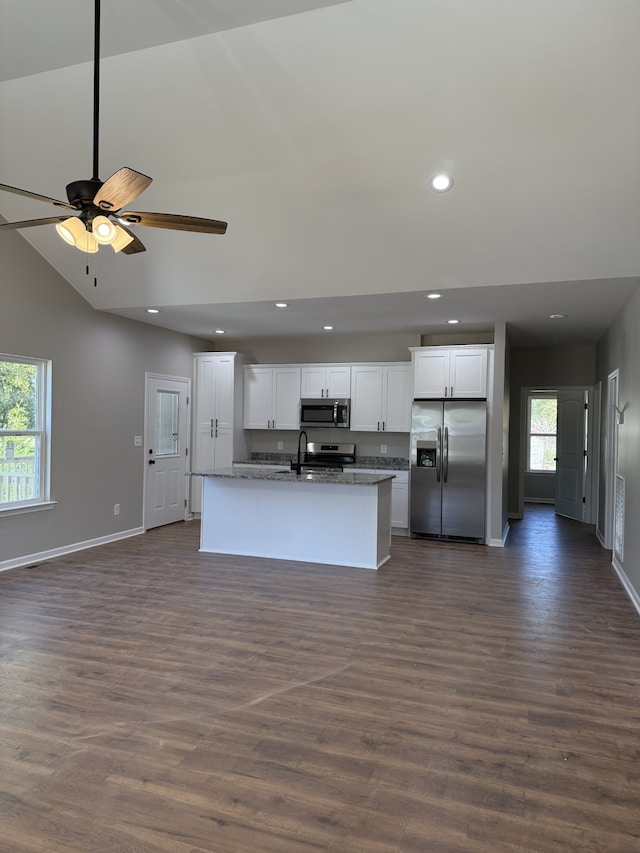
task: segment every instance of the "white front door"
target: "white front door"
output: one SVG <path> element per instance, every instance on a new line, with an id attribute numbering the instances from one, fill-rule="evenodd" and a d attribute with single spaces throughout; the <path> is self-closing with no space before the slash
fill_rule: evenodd
<path id="1" fill-rule="evenodd" d="M 187 473 L 188 430 L 189 426 L 188 403 L 190 392 L 190 380 L 147 374 L 146 383 L 145 470 L 144 527 L 148 529 L 186 519 Z"/>
<path id="2" fill-rule="evenodd" d="M 583 520 L 585 485 L 586 417 L 586 393 L 583 389 L 576 391 L 559 391 L 557 395 L 557 450 L 555 496 L 555 513 L 580 521 Z"/>

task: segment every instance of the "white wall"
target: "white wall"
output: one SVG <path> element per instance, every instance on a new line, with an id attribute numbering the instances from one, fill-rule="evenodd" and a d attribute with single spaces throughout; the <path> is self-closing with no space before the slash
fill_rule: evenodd
<path id="1" fill-rule="evenodd" d="M 95 311 L 16 233 L 2 234 L 2 283 L 0 315 L 0 352 L 53 360 L 51 494 L 57 505 L 51 510 L 0 517 L 0 565 L 19 558 L 141 527 L 142 523 L 143 473 L 143 448 L 134 448 L 134 435 L 143 435 L 144 421 L 145 371 L 188 377 L 192 375 L 192 352 L 206 348 L 201 340 Z M 121 514 L 113 517 L 113 503 L 120 503 Z M 121 257 L 123 265 L 135 263 L 135 258 Z M 87 287 L 93 287 L 93 278 L 87 278 Z M 86 261 L 78 252 L 78 264 Z"/>

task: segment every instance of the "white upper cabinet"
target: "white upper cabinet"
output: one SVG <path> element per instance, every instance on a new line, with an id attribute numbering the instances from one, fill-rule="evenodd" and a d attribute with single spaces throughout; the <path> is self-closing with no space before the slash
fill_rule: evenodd
<path id="1" fill-rule="evenodd" d="M 411 348 L 413 363 L 413 395 L 414 399 L 431 398 L 485 398 L 487 393 L 487 347 L 462 346 L 453 348 L 439 347 Z"/>
<path id="2" fill-rule="evenodd" d="M 300 367 L 288 365 L 274 366 L 250 365 L 245 367 L 244 395 L 244 425 L 246 429 L 268 429 L 299 430 L 300 374 Z"/>
<path id="3" fill-rule="evenodd" d="M 350 430 L 357 431 L 410 432 L 412 381 L 411 367 L 408 363 L 382 365 L 378 364 L 353 365 L 351 377 L 351 411 Z"/>
<path id="4" fill-rule="evenodd" d="M 383 370 L 383 414 L 384 430 L 388 432 L 411 432 L 412 385 L 412 375 L 411 364 L 387 365 Z"/>
<path id="5" fill-rule="evenodd" d="M 339 364 L 314 364 L 301 366 L 301 397 L 306 399 L 323 398 L 341 399 L 350 397 L 351 391 L 351 365 Z"/>

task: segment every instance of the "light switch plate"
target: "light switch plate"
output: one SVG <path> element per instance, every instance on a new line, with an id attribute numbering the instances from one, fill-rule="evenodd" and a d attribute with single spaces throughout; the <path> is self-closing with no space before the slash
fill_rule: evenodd
<path id="1" fill-rule="evenodd" d="M 138 435 L 134 436 L 134 447 L 138 447 L 142 446 L 142 436 Z"/>

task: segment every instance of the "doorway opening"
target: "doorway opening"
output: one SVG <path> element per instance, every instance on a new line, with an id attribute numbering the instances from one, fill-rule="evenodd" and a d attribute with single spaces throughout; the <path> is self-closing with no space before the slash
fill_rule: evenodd
<path id="1" fill-rule="evenodd" d="M 519 480 L 520 518 L 524 513 L 525 504 L 552 504 L 556 514 L 590 524 L 595 524 L 597 509 L 596 504 L 598 467 L 595 449 L 598 445 L 599 419 L 599 397 L 590 386 L 547 388 L 523 388 L 521 402 L 521 446 Z"/>

